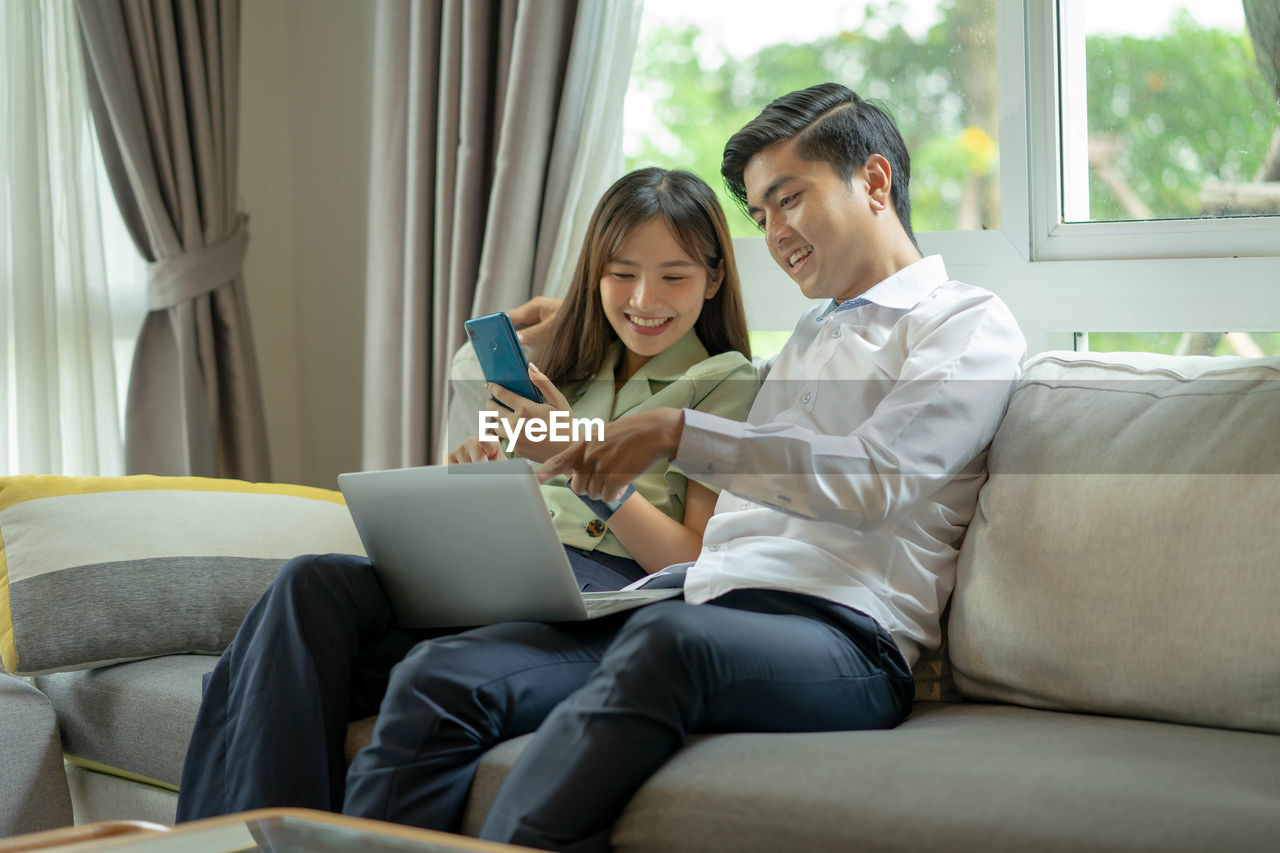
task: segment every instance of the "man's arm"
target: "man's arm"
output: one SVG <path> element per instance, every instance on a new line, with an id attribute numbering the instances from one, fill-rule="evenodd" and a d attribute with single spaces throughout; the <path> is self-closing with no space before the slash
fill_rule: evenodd
<path id="1" fill-rule="evenodd" d="M 570 488 L 577 493 L 598 500 L 615 501 L 620 499 L 628 484 L 658 461 L 673 458 L 679 446 L 684 422 L 684 410 L 672 408 L 659 408 L 621 418 L 606 425 L 603 440 L 576 442 L 567 449 L 547 460 L 538 471 L 538 479 L 544 483 L 559 474 L 570 474 Z"/>
<path id="2" fill-rule="evenodd" d="M 604 442 L 582 442 L 548 461 L 538 473 L 542 478 L 574 470 L 573 490 L 597 499 L 617 500 L 629 480 L 661 458 L 672 459 L 690 477 L 790 513 L 862 529 L 876 528 L 939 489 L 968 470 L 990 442 L 998 426 L 1017 377 L 1025 345 L 1016 324 L 1005 308 L 979 307 L 947 318 L 935 328 L 922 332 L 891 390 L 879 401 L 870 417 L 842 432 L 823 432 L 784 420 L 754 426 L 692 410 L 660 410 L 624 418 L 608 426 Z M 822 394 L 860 393 L 863 380 L 838 378 L 859 375 L 828 364 L 833 371 Z M 790 383 L 783 380 L 763 385 L 761 393 L 788 396 Z"/>
<path id="3" fill-rule="evenodd" d="M 973 467 L 997 429 L 1017 377 L 1025 344 L 1015 323 L 1004 307 L 978 304 L 920 331 L 896 381 L 863 422 L 835 425 L 841 409 L 828 398 L 818 416 L 821 432 L 806 423 L 804 412 L 788 402 L 795 388 L 786 382 L 766 383 L 761 395 L 774 394 L 781 416 L 773 422 L 752 427 L 687 411 L 675 464 L 691 476 L 739 496 L 801 516 L 834 522 L 859 529 L 878 528 L 958 477 L 982 475 Z M 823 367 L 826 378 L 816 394 L 849 396 L 867 393 L 875 380 L 842 380 L 838 377 L 864 375 L 833 362 Z"/>
<path id="4" fill-rule="evenodd" d="M 536 354 L 554 325 L 554 319 L 562 303 L 561 299 L 538 296 L 507 312 L 517 330 L 517 336 L 528 353 Z"/>

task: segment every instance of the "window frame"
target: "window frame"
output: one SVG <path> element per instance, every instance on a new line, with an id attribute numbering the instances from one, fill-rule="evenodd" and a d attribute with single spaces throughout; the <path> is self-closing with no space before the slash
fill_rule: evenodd
<path id="1" fill-rule="evenodd" d="M 1088 207 L 1087 123 L 1083 93 L 1085 76 L 1084 25 L 1080 0 L 1023 3 L 1028 53 L 1025 103 L 1028 111 L 1029 143 L 1033 153 L 1030 194 L 1035 199 L 1033 256 L 1037 260 L 1267 257 L 1275 255 L 1280 244 L 1280 216 L 1087 222 L 1069 221 L 1064 212 L 1072 207 Z"/>

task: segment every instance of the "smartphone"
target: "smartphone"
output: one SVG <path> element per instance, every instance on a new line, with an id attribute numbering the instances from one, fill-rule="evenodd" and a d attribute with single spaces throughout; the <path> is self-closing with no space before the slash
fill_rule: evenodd
<path id="1" fill-rule="evenodd" d="M 521 396 L 539 403 L 543 402 L 543 396 L 528 377 L 528 360 L 518 339 L 512 322 L 506 313 L 499 312 L 466 321 L 465 328 L 486 379 Z"/>

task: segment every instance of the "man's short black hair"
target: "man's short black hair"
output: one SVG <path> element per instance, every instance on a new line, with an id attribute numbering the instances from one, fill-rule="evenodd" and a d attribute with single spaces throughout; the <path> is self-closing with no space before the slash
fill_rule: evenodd
<path id="1" fill-rule="evenodd" d="M 796 138 L 796 155 L 807 160 L 828 162 L 848 182 L 873 153 L 888 159 L 892 172 L 891 194 L 896 214 L 913 244 L 915 239 L 911 226 L 909 193 L 910 161 L 906 146 L 892 118 L 882 109 L 841 84 L 825 83 L 789 93 L 776 99 L 726 142 L 721 170 L 729 191 L 743 209 L 748 207 L 743 173 L 750 159 L 767 147 Z"/>

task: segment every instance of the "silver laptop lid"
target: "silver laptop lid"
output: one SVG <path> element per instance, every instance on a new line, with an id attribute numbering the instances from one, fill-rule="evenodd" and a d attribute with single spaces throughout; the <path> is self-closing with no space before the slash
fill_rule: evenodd
<path id="1" fill-rule="evenodd" d="M 564 621 L 586 619 L 586 609 L 529 461 L 513 459 L 453 466 L 435 466 L 343 474 L 337 478 L 362 541 L 400 625 L 408 628 L 473 626 L 513 620 Z"/>

